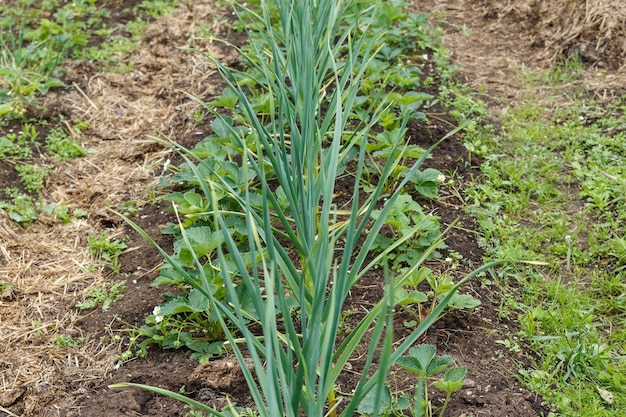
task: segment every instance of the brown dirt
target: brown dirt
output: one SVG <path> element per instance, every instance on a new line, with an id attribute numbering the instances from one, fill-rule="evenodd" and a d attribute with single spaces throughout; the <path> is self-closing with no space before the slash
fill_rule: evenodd
<path id="1" fill-rule="evenodd" d="M 597 0 L 586 2 L 578 0 L 563 0 L 544 2 L 525 0 L 503 2 L 495 0 L 428 0 L 418 3 L 418 7 L 442 17 L 442 24 L 445 29 L 444 42 L 451 55 L 452 62 L 460 65 L 459 78 L 467 85 L 477 91 L 486 93 L 485 97 L 492 111 L 498 113 L 522 96 L 531 94 L 539 98 L 552 95 L 553 91 L 549 87 L 529 90 L 522 73 L 526 70 L 538 72 L 551 70 L 562 57 L 557 52 L 559 47 L 564 51 L 573 44 L 560 44 L 557 38 L 551 41 L 552 49 L 535 40 L 551 30 L 541 22 L 554 21 L 573 5 L 586 4 L 604 4 L 594 10 L 620 10 L 612 19 L 623 21 L 624 8 L 618 5 L 612 9 L 603 7 L 616 2 L 609 0 Z M 614 70 L 603 68 L 599 61 L 593 62 L 587 66 L 582 73 L 570 82 L 571 90 L 583 90 L 601 100 L 610 100 L 624 91 L 626 83 L 626 72 L 620 69 Z M 613 38 L 617 45 L 623 45 L 626 40 L 623 23 L 620 30 L 615 29 Z M 598 40 L 606 35 L 598 25 L 583 31 Z M 612 48 L 607 47 L 607 55 L 598 54 L 608 63 L 609 57 L 621 53 L 623 66 L 623 52 L 616 46 Z M 552 27 L 552 31 L 567 30 L 564 22 Z M 541 21 L 531 18 L 541 8 Z M 527 7 L 538 3 L 542 4 L 537 8 Z M 524 16 L 515 15 L 513 10 L 516 10 Z M 580 38 L 573 38 L 572 43 Z"/>
<path id="2" fill-rule="evenodd" d="M 142 208 L 135 220 L 166 249 L 171 242 L 159 229 L 173 218 L 164 205 L 154 204 L 147 190 L 156 190 L 164 162 L 174 156 L 145 137 L 160 134 L 190 147 L 209 130 L 208 123 L 196 125 L 189 114 L 199 106 L 182 92 L 186 91 L 207 100 L 221 93 L 219 78 L 207 60 L 177 47 L 190 45 L 207 51 L 226 64 L 237 63 L 237 55 L 220 44 L 197 38 L 190 44 L 189 30 L 210 22 L 212 32 L 237 42 L 237 35 L 225 32 L 220 25 L 230 13 L 217 7 L 212 0 L 184 2 L 178 11 L 151 24 L 136 52 L 119 57 L 121 63 L 133 65 L 130 73 L 102 74 L 89 62 L 68 63 L 66 80 L 73 88 L 49 94 L 44 100 L 48 111 L 40 115 L 57 124 L 59 114 L 70 120 L 85 119 L 92 125 L 83 137 L 83 145 L 93 151 L 88 156 L 55 166 L 42 195 L 47 199 L 90 211 L 89 218 L 65 225 L 45 217 L 24 230 L 0 212 L 0 280 L 9 286 L 0 295 L 0 385 L 0 416 L 185 416 L 186 410 L 180 403 L 139 390 L 110 390 L 107 385 L 122 381 L 149 384 L 177 391 L 184 386 L 189 395 L 219 409 L 226 394 L 245 407 L 249 400 L 229 357 L 200 366 L 188 358 L 188 351 L 151 351 L 148 357 L 115 366 L 124 343 L 113 342 L 113 336 L 129 325 L 141 325 L 166 290 L 150 286 L 162 259 L 158 253 L 107 209 L 134 199 Z M 437 346 L 439 352 L 455 356 L 458 365 L 468 367 L 468 384 L 450 403 L 446 416 L 533 417 L 546 412 L 539 399 L 520 385 L 513 374 L 525 358 L 506 349 L 496 340 L 505 339 L 515 325 L 499 315 L 498 291 L 477 279 L 462 290 L 483 301 L 481 307 L 472 313 L 454 312 L 441 319 L 423 339 Z M 461 76 L 469 86 L 484 88 L 496 98 L 494 109 L 516 98 L 522 88 L 516 75 L 523 62 L 529 69 L 549 64 L 535 60 L 542 53 L 536 45 L 520 43 L 515 28 L 482 9 L 461 0 L 430 0 L 416 4 L 423 11 L 441 13 L 446 22 L 445 42 L 455 62 L 462 64 Z M 476 243 L 476 222 L 463 212 L 462 186 L 478 171 L 467 163 L 462 136 L 456 135 L 440 146 L 426 165 L 455 175 L 456 186 L 443 188 L 440 201 L 422 202 L 439 216 L 444 226 L 460 220 L 447 236 L 448 247 L 464 256 L 457 265 L 433 260 L 428 266 L 459 278 L 482 263 L 482 252 Z M 116 236 L 129 235 L 129 250 L 121 257 L 122 273 L 127 282 L 124 298 L 107 311 L 80 312 L 72 307 L 92 289 L 114 278 L 106 268 L 98 264 L 87 248 L 87 236 L 105 230 Z M 448 132 L 450 118 L 435 108 L 429 122 L 411 124 L 409 135 L 414 144 L 429 145 Z M 381 277 L 374 274 L 359 284 L 348 303 L 352 306 L 370 306 L 380 297 Z M 581 83 L 605 92 L 619 85 L 619 74 L 589 69 Z M 397 390 L 411 389 L 415 379 L 399 370 L 389 382 Z M 78 346 L 54 348 L 58 336 L 69 336 L 82 342 Z M 403 321 L 411 317 L 401 312 L 396 319 L 398 340 L 404 336 Z M 0 189 L 15 185 L 16 177 L 0 175 Z M 350 388 L 351 376 L 347 373 L 340 382 L 341 392 Z M 122 2 L 115 2 L 116 10 L 124 10 Z M 120 13 L 118 21 L 126 21 L 129 17 Z M 215 372 L 223 376 L 216 385 Z"/>

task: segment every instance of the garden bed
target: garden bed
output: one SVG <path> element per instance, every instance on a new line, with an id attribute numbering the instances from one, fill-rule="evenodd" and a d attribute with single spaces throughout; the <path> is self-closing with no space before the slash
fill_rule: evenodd
<path id="1" fill-rule="evenodd" d="M 119 382 L 142 383 L 181 392 L 220 410 L 228 398 L 241 407 L 251 405 L 245 382 L 232 365 L 233 358 L 217 359 L 202 365 L 190 358 L 191 350 L 150 348 L 147 357 L 120 362 L 118 358 L 128 347 L 128 335 L 122 330 L 142 325 L 167 290 L 151 285 L 163 260 L 160 253 L 107 208 L 125 212 L 164 248 L 171 250 L 172 238 L 161 233 L 163 226 L 176 220 L 168 204 L 158 198 L 167 192 L 158 185 L 168 175 L 167 164 L 180 162 L 178 156 L 149 139 L 147 135 L 164 137 L 189 148 L 211 131 L 211 117 L 199 118 L 201 107 L 184 93 L 188 93 L 208 101 L 220 95 L 224 86 L 214 66 L 194 52 L 180 49 L 181 45 L 204 49 L 224 65 L 239 65 L 237 52 L 212 38 L 219 37 L 240 45 L 243 35 L 227 30 L 231 10 L 207 1 L 184 2 L 174 12 L 150 22 L 133 51 L 118 54 L 116 67 L 128 69 L 120 73 L 104 72 L 89 62 L 77 61 L 66 63 L 63 81 L 69 88 L 53 90 L 43 98 L 43 110 L 28 109 L 34 116 L 79 137 L 87 155 L 62 162 L 41 156 L 51 169 L 40 197 L 66 206 L 65 212 L 45 211 L 36 222 L 20 225 L 0 211 L 0 307 L 4 344 L 0 348 L 2 377 L 0 415 L 47 416 L 143 415 L 158 416 L 184 416 L 189 411 L 179 402 L 136 389 L 111 389 L 107 386 Z M 515 352 L 503 346 L 516 325 L 503 314 L 499 289 L 476 277 L 461 290 L 482 302 L 478 309 L 450 311 L 419 340 L 436 346 L 438 354 L 448 354 L 468 370 L 465 384 L 448 405 L 446 416 L 478 415 L 530 417 L 548 413 L 541 399 L 520 384 L 515 373 L 528 359 L 528 352 Z M 440 198 L 418 200 L 425 210 L 439 217 L 442 227 L 450 226 L 441 258 L 428 261 L 425 266 L 458 280 L 484 262 L 475 219 L 465 213 L 464 185 L 480 175 L 480 159 L 469 155 L 460 132 L 445 140 L 423 166 L 443 172 L 452 182 L 440 187 Z M 538 49 L 520 46 L 513 55 L 501 55 L 506 47 L 492 49 L 493 57 L 481 56 L 485 48 L 491 48 L 494 40 L 480 34 L 465 41 L 446 45 L 465 68 L 460 74 L 473 84 L 488 78 L 492 92 L 503 94 L 493 98 L 493 109 L 502 107 L 498 100 L 514 99 L 516 91 L 511 70 L 522 63 L 516 59 L 538 53 Z M 410 143 L 428 148 L 455 127 L 456 119 L 441 105 L 427 109 L 427 120 L 411 123 L 407 135 Z M 382 296 L 384 275 L 371 272 L 352 291 L 342 325 L 349 330 Z M 457 25 L 493 25 L 492 15 L 470 10 L 455 15 L 454 1 L 417 3 L 422 12 L 440 11 Z M 122 280 L 126 281 L 123 295 L 106 309 L 78 310 L 75 305 L 86 300 L 93 289 Z M 115 263 L 99 263 L 90 249 L 89 236 L 102 236 L 121 245 Z M 416 383 L 415 376 L 397 368 L 388 381 L 393 392 L 411 392 Z M 338 392 L 349 393 L 365 358 L 356 358 L 339 380 Z M 414 316 L 401 310 L 394 318 L 396 341 L 407 335 Z M 106 23 L 111 26 L 129 21 L 127 3 L 115 2 Z M 0 190 L 18 186 L 18 177 L 10 173 L 10 164 L 0 160 Z M 471 72 L 477 61 L 492 58 L 495 65 Z M 1 136 L 23 127 L 11 124 L 0 127 Z M 73 127 L 79 121 L 89 121 L 89 127 L 78 132 Z M 193 28 L 208 27 L 210 34 L 201 34 Z M 494 26 L 500 34 L 507 31 L 506 25 Z M 450 28 L 450 40 L 461 35 Z M 63 213 L 72 218 L 64 223 Z"/>

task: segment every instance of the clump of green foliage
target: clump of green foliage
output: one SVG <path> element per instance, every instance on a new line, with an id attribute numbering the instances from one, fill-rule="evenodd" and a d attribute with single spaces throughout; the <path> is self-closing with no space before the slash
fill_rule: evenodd
<path id="1" fill-rule="evenodd" d="M 63 129 L 60 127 L 51 130 L 46 138 L 46 153 L 53 158 L 62 161 L 67 161 L 68 159 L 83 156 L 86 154 L 85 149 L 78 143 Z"/>
<path id="2" fill-rule="evenodd" d="M 87 295 L 84 301 L 76 304 L 76 308 L 83 310 L 92 309 L 101 304 L 102 304 L 102 310 L 108 310 L 114 302 L 121 300 L 123 297 L 126 280 L 121 280 L 119 281 L 111 281 L 106 283 L 101 287 L 93 288 Z"/>
<path id="3" fill-rule="evenodd" d="M 396 175 L 404 157 L 408 120 L 425 117 L 419 110 L 430 97 L 425 94 L 401 94 L 388 90 L 405 82 L 419 86 L 418 69 L 390 66 L 382 60 L 402 61 L 405 48 L 413 48 L 424 19 L 404 13 L 405 3 L 338 2 L 334 0 L 311 2 L 280 0 L 252 9 L 240 6 L 236 9 L 251 40 L 241 54 L 247 65 L 246 72 L 233 71 L 215 62 L 227 86 L 223 96 L 203 106 L 215 115 L 212 137 L 190 151 L 177 147 L 186 162 L 172 180 L 187 186 L 168 197 L 180 221 L 168 229 L 178 237 L 173 254 L 167 253 L 133 222 L 126 219 L 144 238 L 159 248 L 166 261 L 159 282 L 186 286 L 186 293 L 156 307 L 148 322 L 157 325 L 166 321 L 165 308 L 203 314 L 219 324 L 229 347 L 237 358 L 260 416 L 332 415 L 352 416 L 367 396 L 373 398 L 373 416 L 383 412 L 384 382 L 391 367 L 446 310 L 462 283 L 496 263 L 478 269 L 453 285 L 431 282 L 445 288 L 431 310 L 399 346 L 393 346 L 393 314 L 397 298 L 409 278 L 441 244 L 441 235 L 429 236 L 408 268 L 391 273 L 386 261 L 400 243 L 416 238 L 426 223 L 417 210 L 408 217 L 409 228 L 398 242 L 373 253 L 378 233 L 403 209 L 397 206 L 409 184 L 432 193 L 437 183 L 421 167 L 433 147 L 409 162 L 400 180 Z M 384 296 L 355 327 L 338 339 L 343 306 L 353 288 L 368 271 L 380 266 L 385 277 Z M 378 161 L 377 181 L 364 198 L 359 189 L 367 162 L 373 161 L 367 149 L 376 128 L 381 125 L 389 131 L 387 157 Z M 352 394 L 338 394 L 335 382 L 357 350 L 366 332 L 371 336 L 365 366 Z M 355 190 L 347 207 L 339 211 L 335 198 L 336 180 L 352 165 Z M 168 395 L 217 416 L 226 415 L 182 395 L 153 387 L 140 386 L 151 391 Z M 246 365 L 245 352 L 252 359 L 253 371 Z M 382 70 L 399 78 L 379 76 Z M 140 385 L 118 383 L 116 387 Z M 237 416 L 237 410 L 231 406 L 229 412 Z"/>
<path id="4" fill-rule="evenodd" d="M 109 266 L 114 274 L 119 274 L 121 266 L 119 262 L 119 257 L 127 248 L 126 239 L 117 239 L 113 238 L 106 232 L 101 232 L 97 235 L 88 236 L 88 245 L 93 255 Z"/>
<path id="5" fill-rule="evenodd" d="M 33 103 L 36 94 L 46 94 L 50 88 L 63 86 L 56 68 L 65 58 L 86 45 L 89 35 L 89 30 L 99 23 L 107 13 L 106 9 L 97 7 L 95 0 L 81 0 L 61 3 L 56 0 L 49 0 L 40 3 L 36 8 L 22 2 L 16 7 L 7 5 L 0 6 L 0 47 L 0 102 L 0 115 L 10 114 L 19 115 L 25 112 L 25 105 Z"/>
<path id="6" fill-rule="evenodd" d="M 17 165 L 15 168 L 19 175 L 23 185 L 27 192 L 37 194 L 44 186 L 45 179 L 49 172 L 49 168 L 39 165 L 23 164 L 25 165 Z"/>
<path id="7" fill-rule="evenodd" d="M 38 219 L 40 212 L 44 205 L 43 201 L 37 201 L 32 196 L 23 193 L 18 188 L 9 189 L 4 192 L 9 196 L 10 201 L 0 201 L 0 209 L 6 210 L 8 212 L 9 218 L 18 223 L 24 224 Z"/>
<path id="8" fill-rule="evenodd" d="M 50 129 L 43 141 L 39 140 L 39 130 L 42 126 L 32 122 L 23 122 L 21 131 L 8 133 L 0 137 L 0 160 L 5 159 L 10 160 L 20 180 L 19 184 L 4 193 L 10 200 L 0 202 L 0 207 L 8 212 L 11 219 L 21 224 L 25 224 L 38 219 L 41 213 L 52 214 L 65 222 L 70 222 L 72 218 L 84 217 L 86 213 L 77 208 L 72 217 L 67 213 L 68 207 L 62 204 L 48 203 L 36 197 L 45 186 L 46 179 L 52 168 L 48 159 L 41 163 L 42 157 L 41 152 L 45 150 L 46 155 L 58 161 L 64 161 L 85 155 L 86 151 L 78 142 L 82 130 L 89 125 L 81 121 L 76 121 L 73 125 L 67 124 L 70 134 L 61 127 Z"/>

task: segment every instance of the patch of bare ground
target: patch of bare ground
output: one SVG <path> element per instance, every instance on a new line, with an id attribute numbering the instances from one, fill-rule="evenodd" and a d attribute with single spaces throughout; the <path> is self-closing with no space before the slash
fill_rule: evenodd
<path id="1" fill-rule="evenodd" d="M 476 90 L 485 92 L 487 102 L 493 111 L 501 110 L 507 105 L 515 102 L 520 95 L 534 94 L 539 97 L 550 97 L 554 102 L 554 91 L 548 87 L 544 89 L 529 88 L 523 79 L 523 70 L 539 71 L 552 69 L 559 60 L 577 55 L 586 63 L 583 72 L 570 82 L 568 88 L 573 91 L 582 90 L 593 95 L 596 99 L 609 100 L 623 92 L 626 84 L 626 74 L 623 70 L 625 63 L 626 17 L 620 0 L 563 0 L 544 2 L 533 0 L 523 0 L 512 2 L 503 2 L 495 0 L 427 0 L 416 3 L 416 7 L 442 17 L 445 32 L 443 37 L 445 46 L 450 52 L 452 62 L 459 65 L 458 77 L 465 84 Z"/>

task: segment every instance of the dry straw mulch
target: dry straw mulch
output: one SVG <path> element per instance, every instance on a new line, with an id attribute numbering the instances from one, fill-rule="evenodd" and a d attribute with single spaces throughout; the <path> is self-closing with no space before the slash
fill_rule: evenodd
<path id="1" fill-rule="evenodd" d="M 211 39 L 209 34 L 218 32 L 224 15 L 211 0 L 184 3 L 179 10 L 149 25 L 137 50 L 117 58 L 129 71 L 122 73 L 102 73 L 91 62 L 71 62 L 67 64 L 65 82 L 73 88 L 48 94 L 43 103 L 55 119 L 57 114 L 68 120 L 87 120 L 90 125 L 81 138 L 83 146 L 89 150 L 88 155 L 57 166 L 48 178 L 43 198 L 67 205 L 71 211 L 78 208 L 89 211 L 87 219 L 75 219 L 69 224 L 44 216 L 39 221 L 24 228 L 13 222 L 0 210 L 0 366 L 0 415 L 41 416 L 64 415 L 76 406 L 77 398 L 104 384 L 117 361 L 116 356 L 120 348 L 112 339 L 82 333 L 79 320 L 89 312 L 80 312 L 74 307 L 93 289 L 114 278 L 93 256 L 88 247 L 88 237 L 105 229 L 114 237 L 120 238 L 119 219 L 107 209 L 128 201 L 144 202 L 149 199 L 148 189 L 156 183 L 171 152 L 157 145 L 148 136 L 166 136 L 176 141 L 197 140 L 196 126 L 190 114 L 200 106 L 186 92 L 207 100 L 222 92 L 215 69 L 206 58 L 183 48 L 197 48 L 227 64 L 236 62 L 239 56 L 230 49 Z"/>
<path id="2" fill-rule="evenodd" d="M 42 402 L 62 402 L 68 389 L 77 389 L 101 378 L 113 364 L 115 357 L 105 351 L 116 352 L 116 347 L 84 335 L 75 325 L 80 315 L 71 307 L 87 292 L 102 281 L 103 273 L 102 268 L 98 267 L 87 247 L 86 238 L 94 230 L 84 219 L 49 228 L 44 221 L 26 230 L 9 220 L 5 213 L 0 213 L 0 322 L 0 410 L 10 415 L 6 407 L 12 406 L 19 398 L 22 402 L 21 415 L 37 415 Z M 60 347 L 69 343 L 75 346 Z"/>
<path id="3" fill-rule="evenodd" d="M 508 24 L 518 29 L 518 33 L 530 41 L 533 46 L 545 49 L 544 56 L 553 59 L 559 56 L 571 57 L 578 55 L 587 63 L 614 69 L 623 69 L 626 64 L 626 5 L 623 0 L 511 0 L 507 1 L 495 0 L 480 0 L 479 4 L 483 7 L 486 15 L 492 18 L 505 19 Z"/>
<path id="4" fill-rule="evenodd" d="M 535 88 L 529 89 L 524 76 L 526 69 L 538 74 L 552 69 L 564 58 L 580 57 L 584 65 L 584 70 L 573 75 L 567 88 L 573 91 L 585 91 L 593 94 L 599 99 L 608 101 L 623 94 L 626 84 L 626 4 L 620 0 L 421 0 L 415 3 L 423 10 L 445 18 L 444 44 L 451 53 L 452 61 L 460 66 L 459 79 L 472 88 L 485 92 L 490 96 L 487 100 L 492 110 L 499 111 L 526 94 L 553 95 L 550 89 L 539 91 Z"/>

